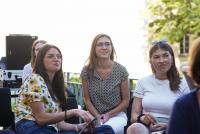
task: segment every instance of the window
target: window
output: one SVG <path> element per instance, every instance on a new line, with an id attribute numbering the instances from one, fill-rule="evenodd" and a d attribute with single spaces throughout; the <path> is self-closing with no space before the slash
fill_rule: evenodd
<path id="1" fill-rule="evenodd" d="M 183 39 L 180 43 L 180 50 L 179 54 L 182 56 L 187 56 L 189 52 L 190 36 L 187 35 L 183 37 Z"/>

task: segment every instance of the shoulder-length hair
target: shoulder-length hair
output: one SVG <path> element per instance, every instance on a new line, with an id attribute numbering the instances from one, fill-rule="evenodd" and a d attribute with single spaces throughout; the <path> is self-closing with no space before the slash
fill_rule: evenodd
<path id="1" fill-rule="evenodd" d="M 31 64 L 32 68 L 33 67 L 35 63 L 36 58 L 35 51 L 35 47 L 38 46 L 36 45 L 40 43 L 45 44 L 48 42 L 44 40 L 35 40 L 32 45 L 31 54 L 31 62 L 30 60 Z"/>
<path id="2" fill-rule="evenodd" d="M 168 71 L 167 73 L 167 77 L 169 81 L 170 87 L 172 91 L 176 91 L 179 90 L 179 86 L 180 82 L 181 82 L 179 73 L 176 67 L 175 60 L 175 58 L 173 50 L 171 46 L 166 42 L 162 41 L 157 41 L 159 42 L 154 42 L 152 47 L 151 48 L 149 52 L 149 58 L 151 58 L 154 52 L 158 50 L 159 49 L 161 49 L 169 52 L 172 58 L 172 63 L 171 67 Z M 153 66 L 151 66 L 153 73 L 155 73 L 155 68 L 154 70 Z"/>
<path id="3" fill-rule="evenodd" d="M 188 61 L 189 61 L 189 74 L 197 86 L 199 87 L 200 83 L 200 38 L 198 38 L 193 41 L 191 49 L 190 49 Z"/>
<path id="4" fill-rule="evenodd" d="M 38 54 L 36 58 L 36 61 L 33 70 L 34 73 L 38 74 L 43 78 L 46 83 L 48 87 L 48 89 L 53 99 L 56 100 L 56 99 L 60 102 L 58 103 L 65 104 L 66 102 L 66 95 L 65 91 L 64 78 L 62 68 L 62 60 L 61 63 L 61 69 L 56 72 L 54 77 L 52 83 L 50 83 L 49 77 L 46 71 L 44 64 L 44 58 L 46 54 L 51 48 L 55 48 L 60 54 L 62 57 L 61 51 L 56 46 L 48 44 L 41 48 L 41 49 Z"/>
<path id="5" fill-rule="evenodd" d="M 111 60 L 114 61 L 114 59 L 116 56 L 116 52 L 114 48 L 113 43 L 110 37 L 111 36 L 109 36 L 105 34 L 98 34 L 97 37 L 96 35 L 94 39 L 93 39 L 90 51 L 90 54 L 86 62 L 87 62 L 86 66 L 88 74 L 89 72 L 93 74 L 94 70 L 94 69 L 96 66 L 98 62 L 98 60 L 95 49 L 96 49 L 97 42 L 100 38 L 105 37 L 109 39 L 111 44 L 112 50 L 110 57 Z"/>

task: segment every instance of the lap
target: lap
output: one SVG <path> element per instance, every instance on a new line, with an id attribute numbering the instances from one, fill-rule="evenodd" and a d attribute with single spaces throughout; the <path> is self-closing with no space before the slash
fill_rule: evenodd
<path id="1" fill-rule="evenodd" d="M 104 125 L 108 125 L 112 127 L 116 134 L 120 134 L 124 132 L 124 128 L 127 124 L 127 117 L 125 113 L 123 112 L 120 113 L 115 116 L 114 116 L 107 121 Z"/>
<path id="2" fill-rule="evenodd" d="M 42 134 L 46 133 L 51 134 L 77 134 L 77 132 L 73 131 L 69 131 L 57 132 L 57 130 L 52 126 L 41 126 L 43 127 L 36 125 L 38 124 L 34 121 L 28 120 L 22 120 L 17 123 L 16 124 L 16 129 L 17 133 L 22 134 Z"/>
<path id="3" fill-rule="evenodd" d="M 15 134 L 15 132 L 11 130 L 0 130 L 0 134 Z"/>

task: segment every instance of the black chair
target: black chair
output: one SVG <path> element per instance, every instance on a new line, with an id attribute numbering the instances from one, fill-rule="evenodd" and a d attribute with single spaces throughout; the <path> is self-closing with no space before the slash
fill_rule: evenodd
<path id="1" fill-rule="evenodd" d="M 126 112 L 127 116 L 128 119 L 127 124 L 124 128 L 124 134 L 126 134 L 127 129 L 131 124 L 131 117 L 132 107 L 133 99 L 135 98 L 131 97 L 133 98 L 130 98 L 129 103 L 129 105 Z"/>
<path id="2" fill-rule="evenodd" d="M 68 89 L 66 89 L 67 95 L 68 95 L 66 104 L 64 105 L 62 105 L 62 110 L 65 111 L 63 110 L 77 109 L 78 107 L 77 101 L 75 95 Z M 79 124 L 79 117 L 72 117 L 68 119 L 64 122 L 67 122 L 73 124 Z"/>
<path id="3" fill-rule="evenodd" d="M 4 130 L 6 129 L 10 129 L 15 131 L 15 127 L 14 114 L 12 111 L 11 106 L 11 93 L 9 88 L 0 88 L 0 126 L 2 126 Z"/>
<path id="4" fill-rule="evenodd" d="M 196 86 L 195 86 L 192 79 L 187 73 L 188 72 L 183 72 L 184 75 L 188 85 L 191 91 L 192 90 L 196 88 L 198 87 Z"/>

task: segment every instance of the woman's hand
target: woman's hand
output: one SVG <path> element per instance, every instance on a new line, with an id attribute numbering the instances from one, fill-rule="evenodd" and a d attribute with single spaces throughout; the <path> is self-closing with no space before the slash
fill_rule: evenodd
<path id="1" fill-rule="evenodd" d="M 86 125 L 86 123 L 83 123 L 79 124 L 75 124 L 75 131 L 78 132 Z"/>
<path id="2" fill-rule="evenodd" d="M 88 123 L 89 122 L 93 119 L 95 118 L 87 111 L 79 109 L 73 109 L 73 111 L 75 115 L 76 116 L 81 117 L 84 121 Z"/>
<path id="3" fill-rule="evenodd" d="M 107 113 L 100 115 L 99 120 L 100 118 L 100 123 L 104 124 L 106 122 L 110 119 L 110 115 Z"/>
<path id="4" fill-rule="evenodd" d="M 153 132 L 154 131 L 159 131 L 163 130 L 167 128 L 167 124 L 165 123 L 157 123 L 155 124 L 151 124 L 149 129 L 151 129 L 149 130 Z"/>
<path id="5" fill-rule="evenodd" d="M 85 123 L 81 123 L 81 124 L 76 124 L 75 130 L 76 132 L 80 132 L 83 129 L 85 130 L 83 131 L 84 133 L 92 133 L 93 132 L 93 127 L 92 126 L 88 126 L 86 127 L 87 123 L 86 122 Z M 85 127 L 86 127 L 86 128 Z"/>
<path id="6" fill-rule="evenodd" d="M 152 125 L 156 124 L 156 120 L 155 119 L 152 115 L 148 114 L 144 114 L 144 115 L 140 117 L 140 121 L 148 126 L 152 124 L 154 124 Z"/>

